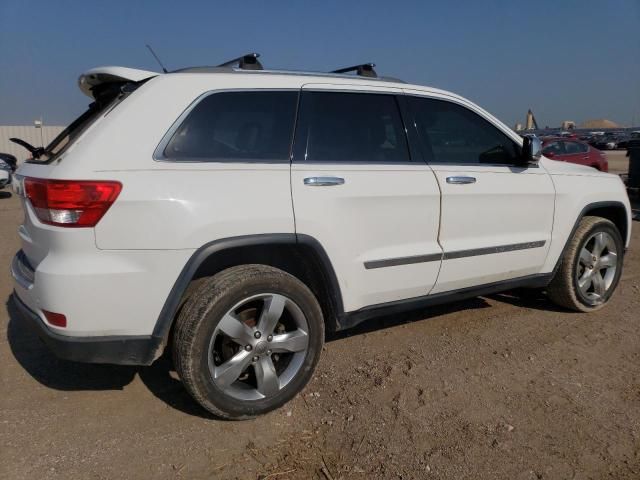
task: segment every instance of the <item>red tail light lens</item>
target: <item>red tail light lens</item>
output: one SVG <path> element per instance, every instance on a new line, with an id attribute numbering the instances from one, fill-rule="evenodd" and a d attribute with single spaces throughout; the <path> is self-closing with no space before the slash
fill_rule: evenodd
<path id="1" fill-rule="evenodd" d="M 24 183 L 25 193 L 32 205 L 39 220 L 46 224 L 64 227 L 94 227 L 104 215 L 116 199 L 121 191 L 122 186 L 119 182 L 109 181 L 45 180 L 47 179 L 25 178 Z"/>
<path id="2" fill-rule="evenodd" d="M 43 309 L 43 313 L 49 324 L 59 327 L 67 327 L 67 321 L 65 315 L 58 313 L 50 312 Z"/>

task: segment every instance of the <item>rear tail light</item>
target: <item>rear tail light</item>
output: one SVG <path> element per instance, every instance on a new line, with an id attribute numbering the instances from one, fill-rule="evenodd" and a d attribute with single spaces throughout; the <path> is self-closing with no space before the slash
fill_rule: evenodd
<path id="1" fill-rule="evenodd" d="M 110 181 L 53 180 L 30 178 L 24 178 L 25 195 L 29 199 L 39 220 L 43 223 L 56 226 L 67 227 L 94 227 L 104 215 L 117 198 L 122 188 L 120 182 Z"/>
<path id="2" fill-rule="evenodd" d="M 43 313 L 49 324 L 59 327 L 67 327 L 67 321 L 65 315 L 58 313 L 50 312 L 43 309 Z"/>

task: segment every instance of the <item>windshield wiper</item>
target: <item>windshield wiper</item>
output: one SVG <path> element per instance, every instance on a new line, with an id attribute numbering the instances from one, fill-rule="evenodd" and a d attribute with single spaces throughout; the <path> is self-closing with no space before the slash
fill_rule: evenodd
<path id="1" fill-rule="evenodd" d="M 27 142 L 21 139 L 17 138 L 9 138 L 10 141 L 19 145 L 23 147 L 29 151 L 34 159 L 38 159 L 41 156 L 46 153 L 46 149 L 42 147 L 35 147 Z"/>

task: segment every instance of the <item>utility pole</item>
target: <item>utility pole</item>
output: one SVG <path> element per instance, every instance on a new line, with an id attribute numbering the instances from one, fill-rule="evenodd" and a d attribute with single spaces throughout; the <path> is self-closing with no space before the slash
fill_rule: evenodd
<path id="1" fill-rule="evenodd" d="M 40 135 L 41 145 L 44 149 L 43 129 L 43 119 L 42 115 L 41 115 L 39 120 L 35 120 L 34 122 L 34 126 L 35 128 L 40 130 Z"/>

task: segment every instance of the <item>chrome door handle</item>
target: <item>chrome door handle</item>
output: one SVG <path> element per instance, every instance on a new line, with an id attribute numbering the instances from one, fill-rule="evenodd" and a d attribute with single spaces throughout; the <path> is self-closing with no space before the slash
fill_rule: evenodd
<path id="1" fill-rule="evenodd" d="M 341 185 L 345 183 L 344 178 L 336 177 L 308 177 L 304 179 L 304 185 L 313 186 L 332 186 Z"/>
<path id="2" fill-rule="evenodd" d="M 471 184 L 476 182 L 476 178 L 475 177 L 465 176 L 451 176 L 446 178 L 446 182 L 450 184 Z"/>

